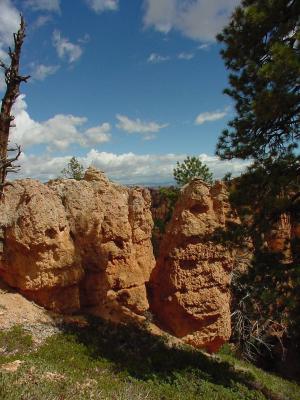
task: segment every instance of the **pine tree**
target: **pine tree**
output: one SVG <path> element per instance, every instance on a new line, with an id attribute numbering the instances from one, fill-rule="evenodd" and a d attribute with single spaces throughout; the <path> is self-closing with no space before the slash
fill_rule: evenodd
<path id="1" fill-rule="evenodd" d="M 278 221 L 284 215 L 296 225 L 300 219 L 300 157 L 297 149 L 300 137 L 300 0 L 242 0 L 240 6 L 235 10 L 229 23 L 217 38 L 223 46 L 221 54 L 229 71 L 229 87 L 224 92 L 234 100 L 236 116 L 229 124 L 229 129 L 223 131 L 218 141 L 216 153 L 223 159 L 239 158 L 244 159 L 251 159 L 255 162 L 241 177 L 230 181 L 231 201 L 239 212 L 244 228 L 239 230 L 236 240 L 238 244 L 245 236 L 250 236 L 254 245 L 254 257 L 251 265 L 240 279 L 233 280 L 232 288 L 235 310 L 233 315 L 243 317 L 238 320 L 233 319 L 233 333 L 240 343 L 246 342 L 246 349 L 259 349 L 260 355 L 265 354 L 260 345 L 268 342 L 277 347 L 276 338 L 280 340 L 281 348 L 287 347 L 292 354 L 300 353 L 299 338 L 300 327 L 299 310 L 300 292 L 299 257 L 300 239 L 296 234 L 291 244 L 291 254 L 286 258 L 284 253 L 269 251 L 265 238 L 278 228 Z"/>
<path id="2" fill-rule="evenodd" d="M 227 67 L 230 71 L 229 80 L 230 87 L 223 91 L 235 101 L 236 116 L 229 124 L 229 129 L 225 130 L 220 137 L 217 147 L 217 154 L 224 159 L 230 159 L 236 157 L 244 159 L 248 158 L 261 159 L 268 157 L 275 158 L 285 156 L 295 149 L 300 138 L 300 0 L 243 0 L 240 7 L 235 10 L 230 22 L 217 37 L 220 43 L 225 45 L 221 53 Z"/>
<path id="3" fill-rule="evenodd" d="M 182 163 L 177 162 L 177 167 L 173 171 L 174 178 L 178 185 L 182 186 L 190 182 L 193 178 L 198 177 L 211 184 L 213 176 L 208 167 L 208 166 L 201 162 L 201 160 L 195 156 L 191 157 L 188 156 Z"/>
<path id="4" fill-rule="evenodd" d="M 62 170 L 61 173 L 63 177 L 69 179 L 82 180 L 84 175 L 84 168 L 82 164 L 80 164 L 76 157 L 73 156 L 67 165 L 67 167 Z"/>

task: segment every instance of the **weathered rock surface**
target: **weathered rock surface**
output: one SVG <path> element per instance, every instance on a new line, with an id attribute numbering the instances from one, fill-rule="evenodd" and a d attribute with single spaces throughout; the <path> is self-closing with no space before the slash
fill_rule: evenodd
<path id="1" fill-rule="evenodd" d="M 162 328 L 166 329 L 189 344 L 215 352 L 230 336 L 230 302 L 229 285 L 235 254 L 224 246 L 216 236 L 226 228 L 228 222 L 233 221 L 224 184 L 218 183 L 211 187 L 197 179 L 184 188 L 162 241 L 160 254 L 155 268 L 151 237 L 153 225 L 151 210 L 151 198 L 148 190 L 141 188 L 128 188 L 112 183 L 99 171 L 89 167 L 83 180 L 55 180 L 45 184 L 29 179 L 16 181 L 5 189 L 5 194 L 0 213 L 0 277 L 10 286 L 15 288 L 27 298 L 51 310 L 67 313 L 85 311 L 116 322 L 144 321 L 151 300 L 151 309 L 160 322 Z"/>
<path id="2" fill-rule="evenodd" d="M 211 187 L 199 179 L 195 179 L 188 185 L 184 187 L 160 247 L 160 255 L 155 269 L 152 274 L 150 283 L 151 309 L 158 318 L 162 326 L 188 343 L 197 347 L 203 347 L 210 351 L 215 351 L 225 342 L 229 339 L 231 333 L 230 322 L 230 294 L 229 290 L 230 276 L 234 261 L 234 254 L 215 239 L 216 234 L 226 229 L 226 224 L 230 219 L 230 210 L 225 186 L 220 182 Z"/>
<path id="3" fill-rule="evenodd" d="M 57 180 L 44 184 L 30 179 L 15 181 L 13 185 L 6 188 L 5 199 L 0 212 L 0 224 L 3 228 L 3 250 L 0 263 L 0 275 L 7 284 L 18 289 L 28 298 L 47 308 L 57 311 L 70 312 L 85 309 L 104 318 L 115 321 L 144 320 L 143 314 L 149 308 L 145 285 L 155 264 L 151 244 L 152 219 L 150 209 L 150 197 L 147 190 L 139 188 L 129 189 L 112 183 L 99 171 L 89 167 L 83 181 L 67 180 Z"/>

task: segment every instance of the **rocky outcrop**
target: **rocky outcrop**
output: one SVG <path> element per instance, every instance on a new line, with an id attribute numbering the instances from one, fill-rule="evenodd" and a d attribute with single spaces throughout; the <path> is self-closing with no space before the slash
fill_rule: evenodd
<path id="1" fill-rule="evenodd" d="M 5 196 L 0 215 L 0 224 L 3 228 L 4 236 L 3 250 L 0 263 L 0 275 L 6 283 L 19 290 L 28 298 L 47 308 L 57 311 L 71 312 L 83 309 L 107 319 L 115 321 L 143 320 L 148 304 L 145 285 L 154 266 L 154 260 L 151 243 L 152 219 L 150 209 L 150 197 L 147 189 L 137 188 L 129 189 L 112 183 L 99 171 L 89 167 L 83 181 L 67 180 L 57 180 L 44 184 L 30 179 L 17 181 L 6 188 Z"/>
<path id="2" fill-rule="evenodd" d="M 160 253 L 156 267 L 152 274 L 150 283 L 151 309 L 158 318 L 161 326 L 165 328 L 188 343 L 197 347 L 203 347 L 210 351 L 215 351 L 225 342 L 229 339 L 231 333 L 230 324 L 230 294 L 229 290 L 230 276 L 234 261 L 234 253 L 220 243 L 219 235 L 226 230 L 227 222 L 236 222 L 235 216 L 231 214 L 225 186 L 219 182 L 212 187 L 199 179 L 195 179 L 188 185 L 184 187 L 160 247 Z"/>
<path id="3" fill-rule="evenodd" d="M 85 311 L 116 322 L 144 321 L 150 298 L 152 311 L 162 327 L 192 345 L 215 352 L 230 336 L 229 286 L 231 271 L 237 255 L 223 244 L 220 235 L 226 231 L 228 222 L 237 222 L 230 209 L 225 186 L 218 182 L 212 187 L 197 178 L 184 188 L 174 210 L 162 240 L 156 268 L 151 241 L 153 224 L 151 212 L 151 198 L 148 190 L 141 188 L 128 188 L 112 183 L 99 171 L 89 167 L 83 180 L 55 180 L 45 184 L 30 179 L 15 181 L 12 186 L 7 186 L 0 213 L 0 277 L 9 285 L 15 288 L 29 299 L 49 309 L 64 313 Z"/>

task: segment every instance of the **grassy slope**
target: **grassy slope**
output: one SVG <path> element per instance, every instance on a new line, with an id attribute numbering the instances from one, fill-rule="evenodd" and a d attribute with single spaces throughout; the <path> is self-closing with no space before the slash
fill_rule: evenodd
<path id="1" fill-rule="evenodd" d="M 262 387 L 282 396 L 286 399 L 300 399 L 300 390 L 299 386 L 264 372 L 250 365 L 238 361 L 229 355 L 219 355 L 223 361 L 207 357 L 202 353 L 187 347 L 177 348 L 167 346 L 163 339 L 151 336 L 147 332 L 131 327 L 119 327 L 93 320 L 87 328 L 67 328 L 64 333 L 51 337 L 40 347 L 33 351 L 31 338 L 19 326 L 6 333 L 0 333 L 0 349 L 1 364 L 16 360 L 24 361 L 15 373 L 0 372 L 0 400 L 67 400 L 96 399 L 135 400 L 157 399 L 166 400 L 221 399 L 262 400 L 270 397 Z M 233 365 L 238 365 L 240 370 L 236 371 Z M 259 386 L 258 390 L 252 389 Z"/>

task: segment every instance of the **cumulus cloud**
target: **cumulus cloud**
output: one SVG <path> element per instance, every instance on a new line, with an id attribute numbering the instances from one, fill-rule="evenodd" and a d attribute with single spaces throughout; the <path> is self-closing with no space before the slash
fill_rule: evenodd
<path id="1" fill-rule="evenodd" d="M 201 41 L 214 41 L 216 35 L 226 23 L 234 8 L 239 4 L 240 0 L 212 0 L 208 1 L 202 0 L 149 0 L 144 0 L 145 8 L 144 23 L 145 27 L 152 27 L 160 32 L 167 33 L 173 29 L 180 31 L 181 33 L 190 38 Z"/>
<path id="2" fill-rule="evenodd" d="M 168 61 L 170 60 L 170 57 L 168 56 L 163 56 L 156 53 L 151 53 L 148 58 L 147 61 L 149 63 L 156 64 Z"/>
<path id="3" fill-rule="evenodd" d="M 200 125 L 206 122 L 210 122 L 222 119 L 223 118 L 228 114 L 229 109 L 227 108 L 223 111 L 205 112 L 201 113 L 196 117 L 195 122 L 196 125 Z"/>
<path id="4" fill-rule="evenodd" d="M 19 13 L 10 0 L 1 0 L 0 5 L 0 46 L 8 46 L 12 41 L 12 34 L 17 31 L 19 27 L 20 19 Z"/>
<path id="5" fill-rule="evenodd" d="M 129 133 L 136 133 L 145 134 L 144 139 L 149 140 L 155 138 L 155 137 L 156 136 L 152 134 L 158 132 L 162 129 L 168 126 L 168 124 L 160 124 L 156 122 L 148 122 L 142 121 L 138 118 L 134 120 L 127 117 L 128 116 L 117 114 L 116 117 L 119 121 L 116 126 L 120 129 Z"/>
<path id="6" fill-rule="evenodd" d="M 119 1 L 117 0 L 86 0 L 86 2 L 91 9 L 97 13 L 101 13 L 105 11 L 114 11 L 118 10 L 119 5 Z"/>
<path id="7" fill-rule="evenodd" d="M 59 65 L 52 65 L 36 64 L 32 64 L 32 70 L 31 75 L 33 79 L 41 81 L 45 80 L 48 76 L 55 74 L 58 70 L 59 69 Z"/>
<path id="8" fill-rule="evenodd" d="M 20 144 L 24 150 L 33 146 L 42 144 L 48 147 L 46 148 L 52 151 L 56 150 L 60 151 L 67 150 L 73 144 L 89 147 L 97 144 L 106 142 L 110 140 L 110 125 L 107 123 L 87 129 L 82 128 L 87 122 L 86 117 L 81 117 L 70 115 L 58 114 L 43 122 L 37 122 L 32 119 L 27 111 L 27 105 L 25 99 L 25 94 L 18 97 L 13 109 L 13 113 L 15 116 L 15 123 L 16 127 L 12 129 L 11 142 Z"/>
<path id="9" fill-rule="evenodd" d="M 60 0 L 26 0 L 25 5 L 32 8 L 35 11 L 43 11 L 56 12 L 60 12 Z"/>
<path id="10" fill-rule="evenodd" d="M 177 18 L 177 12 L 178 14 L 177 5 L 177 0 L 167 0 L 163 1 L 159 0 L 145 0 L 144 5 L 145 3 L 145 8 L 144 23 L 146 27 L 153 27 L 157 30 L 164 33 L 168 33 L 172 29 Z"/>
<path id="11" fill-rule="evenodd" d="M 53 33 L 53 44 L 56 49 L 58 56 L 62 59 L 67 59 L 69 63 L 73 63 L 74 62 L 80 58 L 83 52 L 81 47 L 77 44 L 72 43 L 66 38 L 62 37 L 60 32 L 56 29 Z"/>
<path id="12" fill-rule="evenodd" d="M 110 131 L 111 127 L 109 123 L 102 123 L 104 124 L 94 127 L 90 128 L 85 131 L 85 137 L 86 145 L 91 144 L 97 144 L 104 143 L 109 141 L 111 137 Z"/>
<path id="13" fill-rule="evenodd" d="M 67 156 L 52 157 L 48 154 L 39 155 L 29 154 L 23 152 L 18 160 L 18 164 L 21 166 L 20 172 L 16 175 L 9 175 L 8 179 L 15 179 L 30 178 L 37 179 L 44 182 L 48 181 L 48 180 L 57 178 L 61 174 L 61 170 L 66 167 L 67 164 L 72 156 L 73 155 Z"/>
<path id="14" fill-rule="evenodd" d="M 92 149 L 85 155 L 81 157 L 77 157 L 79 161 L 86 169 L 90 164 L 105 172 L 112 180 L 127 184 L 140 184 L 151 185 L 168 184 L 173 182 L 173 169 L 178 161 L 182 162 L 186 158 L 186 154 L 165 154 L 161 155 L 151 154 L 136 154 L 132 152 L 120 154 L 106 152 L 102 152 Z M 31 177 L 45 181 L 57 177 L 73 155 L 58 157 L 52 157 L 49 155 L 28 155 L 23 153 L 20 158 L 21 170 L 16 178 L 27 177 Z M 215 179 L 221 179 L 227 172 L 231 172 L 235 177 L 244 171 L 249 162 L 237 160 L 229 161 L 221 161 L 217 157 L 204 154 L 198 155 L 202 161 L 207 164 L 213 172 Z"/>
<path id="15" fill-rule="evenodd" d="M 190 53 L 182 52 L 183 53 L 179 53 L 177 56 L 178 59 L 186 60 L 190 60 L 194 58 L 195 56 L 195 54 L 194 53 Z"/>

